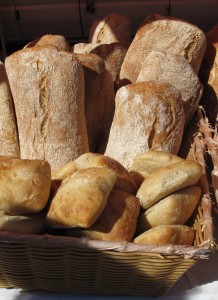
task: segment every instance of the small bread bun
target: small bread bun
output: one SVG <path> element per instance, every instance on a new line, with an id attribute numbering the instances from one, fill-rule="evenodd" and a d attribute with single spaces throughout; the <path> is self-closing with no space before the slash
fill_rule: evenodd
<path id="1" fill-rule="evenodd" d="M 164 245 L 168 244 L 181 245 L 193 245 L 194 240 L 195 236 L 195 232 L 194 229 L 185 225 L 159 225 L 146 231 L 138 236 L 132 241 L 135 243 L 143 244 Z"/>

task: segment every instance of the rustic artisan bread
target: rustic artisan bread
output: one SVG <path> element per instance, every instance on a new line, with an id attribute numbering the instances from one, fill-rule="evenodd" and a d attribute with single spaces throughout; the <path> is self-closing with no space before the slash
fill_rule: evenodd
<path id="1" fill-rule="evenodd" d="M 131 41 L 132 27 L 132 23 L 131 19 L 125 16 L 118 14 L 113 13 L 108 15 L 102 19 L 97 19 L 92 22 L 89 33 L 89 42 L 92 43 L 101 43 L 108 44 L 116 42 L 118 42 L 128 47 Z"/>
<path id="2" fill-rule="evenodd" d="M 20 156 L 17 129 L 14 110 L 12 97 L 8 80 L 4 64 L 0 61 L 0 129 L 1 127 L 0 134 L 0 156 L 7 156 L 18 157 Z"/>
<path id="3" fill-rule="evenodd" d="M 169 52 L 164 53 L 156 51 L 151 51 L 145 58 L 143 64 L 136 82 L 140 82 L 150 80 L 155 80 L 166 81 L 170 83 L 176 87 L 180 91 L 182 98 L 185 116 L 185 127 L 189 123 L 192 117 L 201 98 L 203 91 L 203 86 L 200 81 L 196 73 L 195 73 L 187 59 L 181 55 L 169 53 Z"/>
<path id="4" fill-rule="evenodd" d="M 46 223 L 48 227 L 82 227 L 86 228 L 91 226 L 97 219 L 105 208 L 109 194 L 114 186 L 117 177 L 115 172 L 107 168 L 88 168 L 77 171 L 69 177 L 66 178 L 62 183 L 51 202 L 46 219 Z"/>
<path id="5" fill-rule="evenodd" d="M 160 200 L 177 191 L 187 187 L 192 186 L 197 184 L 199 180 L 203 170 L 202 166 L 198 163 L 190 160 L 185 160 L 184 162 L 180 162 L 169 165 L 155 171 L 146 178 L 145 178 L 138 191 L 137 196 L 139 199 L 142 207 L 145 209 L 149 208 Z"/>
<path id="6" fill-rule="evenodd" d="M 164 245 L 168 244 L 183 245 L 193 245 L 195 237 L 195 233 L 194 229 L 185 225 L 161 225 L 150 229 L 141 234 L 135 238 L 133 242 L 136 243 L 143 244 Z"/>
<path id="7" fill-rule="evenodd" d="M 21 158 L 30 159 L 44 159 L 50 163 L 52 170 L 62 165 L 71 161 L 89 150 L 84 109 L 84 81 L 83 68 L 80 62 L 73 53 L 63 51 L 59 51 L 54 47 L 49 45 L 47 46 L 37 46 L 30 48 L 23 49 L 12 54 L 6 58 L 5 64 L 14 101 L 16 115 L 19 135 L 20 151 Z"/>
<path id="8" fill-rule="evenodd" d="M 178 224 L 182 225 L 186 223 L 189 219 L 193 213 L 200 199 L 201 193 L 201 188 L 198 186 L 192 186 L 175 192 L 164 198 L 157 203 L 152 206 L 140 215 L 138 221 L 137 232 L 143 232 L 146 230 L 159 225 L 174 225 Z"/>
<path id="9" fill-rule="evenodd" d="M 93 153 L 89 152 L 82 155 L 76 159 L 74 163 L 75 163 L 76 168 L 79 170 L 92 167 L 103 167 L 108 168 L 112 170 L 116 173 L 117 177 L 115 184 L 115 188 L 131 194 L 136 194 L 137 188 L 136 184 L 135 183 L 127 170 L 117 161 L 110 157 L 97 153 Z"/>
<path id="10" fill-rule="evenodd" d="M 207 46 L 205 54 L 203 58 L 200 70 L 199 75 L 201 81 L 204 85 L 204 89 L 203 96 L 201 100 L 201 104 L 203 105 L 206 110 L 207 116 L 211 124 L 214 125 L 216 121 L 216 119 L 218 112 L 218 55 L 218 23 L 206 34 L 207 42 Z"/>
<path id="11" fill-rule="evenodd" d="M 198 73 L 206 47 L 206 38 L 204 32 L 194 25 L 183 20 L 173 17 L 154 14 L 147 17 L 138 29 L 132 42 L 129 47 L 121 68 L 120 76 L 120 81 L 124 84 L 136 82 L 145 58 L 150 51 L 158 51 L 181 55 L 186 58 L 196 73 Z"/>
<path id="12" fill-rule="evenodd" d="M 45 223 L 45 217 L 43 213 L 28 214 L 18 215 L 11 215 L 7 214 L 3 211 L 0 211 L 0 231 L 8 231 L 17 233 L 28 234 L 39 234 L 44 233 L 46 228 Z"/>
<path id="13" fill-rule="evenodd" d="M 166 82 L 152 81 L 131 84 L 124 86 L 117 91 L 115 101 L 115 112 L 105 153 L 106 155 L 115 159 L 128 169 L 132 163 L 134 157 L 138 154 L 145 152 L 149 149 L 160 150 L 172 153 L 177 155 L 180 146 L 185 122 L 184 113 L 180 92 L 170 84 Z"/>
<path id="14" fill-rule="evenodd" d="M 61 50 L 66 51 L 70 51 L 71 47 L 70 45 L 64 36 L 60 35 L 57 35 L 47 34 L 45 35 L 44 35 L 39 38 L 34 40 L 27 44 L 24 48 L 28 48 L 36 46 L 51 45 L 52 45 L 56 47 Z"/>
<path id="15" fill-rule="evenodd" d="M 70 229 L 66 230 L 65 235 L 80 237 L 84 237 L 89 238 L 94 240 L 115 241 L 125 241 L 130 242 L 132 239 L 135 233 L 137 221 L 140 209 L 140 204 L 138 199 L 134 196 L 119 190 L 113 189 L 110 194 L 106 205 L 103 211 L 97 220 L 90 228 L 86 229 Z"/>
<path id="16" fill-rule="evenodd" d="M 79 43 L 75 44 L 72 48 L 74 53 L 93 53 L 99 56 L 104 60 L 106 69 L 110 72 L 112 79 L 115 84 L 115 88 L 116 87 L 116 83 L 118 79 L 118 76 L 120 72 L 121 66 L 125 57 L 127 50 L 125 46 L 121 44 L 116 42 L 116 43 L 105 44 L 101 43 Z"/>
<path id="17" fill-rule="evenodd" d="M 49 163 L 45 161 L 41 160 L 28 160 L 16 158 L 8 157 L 0 157 L 0 209 L 10 214 L 14 214 L 33 213 L 41 211 L 46 205 L 49 197 L 51 184 L 51 171 Z"/>
<path id="18" fill-rule="evenodd" d="M 75 161 L 72 161 L 59 167 L 53 171 L 51 173 L 51 179 L 54 180 L 59 180 L 61 181 L 67 178 L 68 176 L 77 171 L 77 167 L 76 166 Z"/>
<path id="19" fill-rule="evenodd" d="M 101 143 L 106 131 L 108 136 L 109 133 L 114 113 L 115 106 L 114 102 L 115 100 L 115 96 L 114 85 L 111 77 L 105 67 L 103 59 L 98 56 L 98 55 L 90 53 L 86 53 L 82 54 L 75 54 L 75 55 L 81 63 L 83 67 L 84 72 L 85 86 L 85 114 L 90 151 L 96 152 L 99 145 Z"/>
<path id="20" fill-rule="evenodd" d="M 133 158 L 133 162 L 129 169 L 130 172 L 137 172 L 141 174 L 146 174 L 148 175 L 157 170 L 165 166 L 175 163 L 184 161 L 184 159 L 178 156 L 168 152 L 149 149 L 145 152 L 137 155 Z"/>

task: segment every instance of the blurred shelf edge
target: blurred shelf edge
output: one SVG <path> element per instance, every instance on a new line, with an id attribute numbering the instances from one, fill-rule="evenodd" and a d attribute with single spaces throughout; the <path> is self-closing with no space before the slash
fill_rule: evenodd
<path id="1" fill-rule="evenodd" d="M 59 34 L 65 36 L 71 44 L 88 40 L 89 30 L 91 23 L 96 19 L 100 19 L 111 13 L 118 13 L 130 17 L 133 23 L 133 36 L 139 26 L 147 16 L 154 13 L 164 15 L 169 15 L 183 19 L 196 25 L 205 32 L 209 31 L 218 21 L 217 11 L 218 7 L 218 0 L 159 0 L 128 1 L 122 0 L 118 1 L 96 0 L 4 0 L 0 0 L 0 33 L 1 37 L 0 56 L 4 57 L 17 49 L 21 48 L 30 41 L 45 34 Z"/>

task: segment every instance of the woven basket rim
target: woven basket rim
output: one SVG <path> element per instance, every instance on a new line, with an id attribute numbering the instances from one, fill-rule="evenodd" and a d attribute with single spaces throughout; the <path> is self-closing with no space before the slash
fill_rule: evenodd
<path id="1" fill-rule="evenodd" d="M 0 243 L 22 244 L 32 246 L 37 245 L 37 247 L 41 247 L 56 248 L 60 247 L 65 248 L 72 248 L 80 250 L 93 251 L 112 251 L 126 253 L 150 253 L 159 255 L 164 256 L 181 256 L 187 259 L 204 259 L 209 257 L 216 249 L 216 245 L 212 237 L 198 246 L 178 245 L 168 244 L 159 246 L 147 244 L 139 244 L 128 242 L 111 242 L 105 241 L 93 240 L 86 238 L 80 238 L 65 236 L 55 236 L 48 234 L 39 235 L 33 234 L 25 234 L 15 233 L 4 231 L 0 233 Z"/>

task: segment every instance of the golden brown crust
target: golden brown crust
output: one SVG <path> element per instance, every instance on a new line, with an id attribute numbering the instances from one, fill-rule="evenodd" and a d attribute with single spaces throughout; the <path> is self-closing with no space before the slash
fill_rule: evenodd
<path id="1" fill-rule="evenodd" d="M 64 36 L 60 35 L 58 35 L 46 34 L 37 39 L 32 41 L 25 46 L 24 48 L 28 48 L 37 46 L 52 45 L 61 50 L 66 51 L 70 51 L 71 46 L 70 45 Z"/>
<path id="2" fill-rule="evenodd" d="M 0 209 L 10 214 L 32 213 L 41 211 L 46 205 L 49 197 L 51 185 L 51 171 L 49 163 L 45 161 L 39 160 L 25 160 L 17 158 L 7 157 L 0 157 Z"/>
<path id="3" fill-rule="evenodd" d="M 194 229 L 185 225 L 161 225 L 150 229 L 141 234 L 134 239 L 134 243 L 146 244 L 163 245 L 171 244 L 178 245 L 193 245 L 194 240 L 195 236 L 195 232 Z"/>
<path id="4" fill-rule="evenodd" d="M 102 212 L 107 202 L 109 194 L 114 186 L 117 177 L 115 172 L 107 168 L 89 168 L 85 169 L 79 170 L 62 182 L 51 202 L 46 219 L 46 222 L 49 227 L 90 227 L 97 219 Z"/>
<path id="5" fill-rule="evenodd" d="M 102 213 L 94 224 L 90 228 L 86 230 L 82 229 L 73 230 L 71 229 L 66 231 L 64 235 L 68 235 L 80 237 L 87 237 L 94 240 L 115 241 L 125 241 L 130 242 L 132 239 L 135 233 L 137 218 L 139 214 L 140 206 L 139 200 L 134 196 L 119 190 L 113 189 L 110 194 L 105 208 Z"/>

